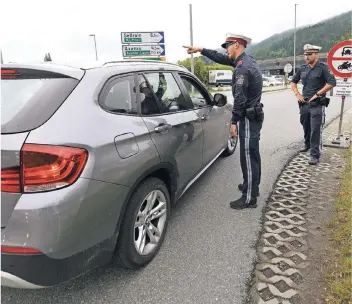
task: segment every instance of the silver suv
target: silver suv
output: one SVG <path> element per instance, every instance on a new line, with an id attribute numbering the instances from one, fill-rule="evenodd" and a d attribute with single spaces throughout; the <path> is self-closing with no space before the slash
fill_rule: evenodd
<path id="1" fill-rule="evenodd" d="M 1 271 L 2 285 L 21 288 L 37 288 L 56 285 L 112 260 L 127 268 L 143 267 L 155 257 L 164 239 L 172 205 L 220 155 L 229 156 L 235 152 L 237 140 L 229 138 L 232 105 L 227 103 L 226 96 L 219 94 L 212 96 L 198 79 L 184 68 L 173 64 L 142 61 L 113 62 L 90 68 L 77 68 L 46 63 L 34 65 L 11 64 L 1 66 L 1 139 L 2 143 L 1 160 Z"/>

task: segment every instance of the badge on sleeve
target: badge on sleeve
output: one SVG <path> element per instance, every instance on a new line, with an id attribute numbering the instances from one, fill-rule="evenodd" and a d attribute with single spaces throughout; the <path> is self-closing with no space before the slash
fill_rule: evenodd
<path id="1" fill-rule="evenodd" d="M 237 75 L 236 78 L 236 85 L 241 86 L 243 85 L 244 81 L 244 75 Z"/>

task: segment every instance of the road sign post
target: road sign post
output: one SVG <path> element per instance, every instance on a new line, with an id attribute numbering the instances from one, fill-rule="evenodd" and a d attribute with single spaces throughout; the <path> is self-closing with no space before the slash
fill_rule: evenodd
<path id="1" fill-rule="evenodd" d="M 352 40 L 346 40 L 334 46 L 329 53 L 327 58 L 328 64 L 333 74 L 338 77 L 342 77 L 343 80 L 337 79 L 337 84 L 333 91 L 333 95 L 337 96 L 341 96 L 341 109 L 340 116 L 339 127 L 337 135 L 331 142 L 331 144 L 325 144 L 325 146 L 331 146 L 341 148 L 347 148 L 351 145 L 350 134 L 342 135 L 342 124 L 344 111 L 344 107 L 346 96 L 352 96 L 351 89 L 352 85 L 349 80 L 351 79 L 352 75 Z"/>
<path id="2" fill-rule="evenodd" d="M 285 86 L 287 89 L 288 79 L 288 74 L 291 73 L 292 69 L 293 69 L 291 64 L 289 63 L 287 63 L 284 68 L 285 76 Z"/>
<path id="3" fill-rule="evenodd" d="M 339 130 L 338 132 L 339 140 L 342 136 L 342 127 L 343 113 L 345 98 L 345 96 L 342 96 L 341 111 L 340 115 Z"/>

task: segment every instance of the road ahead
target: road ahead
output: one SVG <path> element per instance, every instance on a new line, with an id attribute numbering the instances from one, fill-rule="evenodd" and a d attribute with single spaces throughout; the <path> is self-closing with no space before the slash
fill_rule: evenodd
<path id="1" fill-rule="evenodd" d="M 57 287 L 44 290 L 17 290 L 2 288 L 2 304 L 28 303 L 70 303 L 74 304 L 93 303 L 163 303 L 167 304 L 178 303 L 206 304 L 211 303 L 241 303 L 246 291 L 246 281 L 250 276 L 255 255 L 255 244 L 260 227 L 260 219 L 265 200 L 268 196 L 278 175 L 287 161 L 301 146 L 303 133 L 299 121 L 298 108 L 293 94 L 288 91 L 263 94 L 263 99 L 265 114 L 265 120 L 262 133 L 261 148 L 263 172 L 259 203 L 259 208 L 241 211 L 236 211 L 229 208 L 229 202 L 240 194 L 236 189 L 242 178 L 239 163 L 239 148 L 232 157 L 219 159 L 210 168 L 189 190 L 173 210 L 172 217 L 164 245 L 154 261 L 144 269 L 139 271 L 126 271 L 107 266 L 96 270 L 75 280 Z M 332 97 L 331 104 L 327 110 L 327 122 L 340 113 L 340 99 Z M 349 99 L 347 107 L 352 106 Z"/>

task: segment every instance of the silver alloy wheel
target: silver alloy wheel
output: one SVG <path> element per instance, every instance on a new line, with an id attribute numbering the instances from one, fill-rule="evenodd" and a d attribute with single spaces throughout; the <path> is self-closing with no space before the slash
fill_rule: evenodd
<path id="1" fill-rule="evenodd" d="M 231 136 L 228 140 L 228 151 L 231 152 L 236 148 L 238 138 L 237 136 L 233 138 Z"/>
<path id="2" fill-rule="evenodd" d="M 146 255 L 152 252 L 156 247 L 162 235 L 164 229 L 167 216 L 167 207 L 165 195 L 159 190 L 154 190 L 148 194 L 142 202 L 135 220 L 134 231 L 134 241 L 135 247 L 138 253 L 142 255 Z"/>

